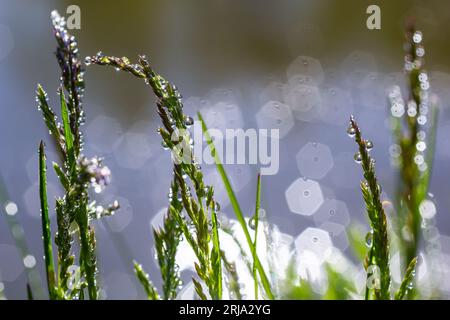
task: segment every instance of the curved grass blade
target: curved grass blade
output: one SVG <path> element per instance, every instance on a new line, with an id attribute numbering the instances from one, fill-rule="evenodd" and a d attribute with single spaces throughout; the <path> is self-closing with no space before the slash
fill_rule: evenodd
<path id="1" fill-rule="evenodd" d="M 207 130 L 208 130 L 206 125 L 200 112 L 198 112 L 197 115 L 202 125 L 202 129 L 214 159 L 216 166 L 217 170 L 221 177 L 228 195 L 233 208 L 237 218 L 242 228 L 247 242 L 253 257 L 254 262 L 260 276 L 262 284 L 264 288 L 266 294 L 269 299 L 274 299 L 274 296 L 271 290 L 270 285 L 268 278 L 260 261 L 257 255 L 256 250 L 254 246 L 243 214 L 237 199 L 228 178 L 224 168 L 217 153 L 213 142 Z"/>
<path id="2" fill-rule="evenodd" d="M 71 130 L 68 110 L 63 90 L 59 89 L 60 100 L 61 108 L 61 113 L 63 126 L 66 155 L 67 155 L 67 163 L 69 168 L 70 176 L 73 178 L 75 174 L 76 166 L 76 159 L 74 147 L 74 143 L 73 134 Z"/>
<path id="3" fill-rule="evenodd" d="M 260 207 L 261 187 L 261 174 L 258 174 L 257 181 L 256 195 L 255 208 L 254 223 L 255 229 L 253 246 L 255 249 L 256 252 L 257 250 L 257 238 L 258 234 L 259 216 Z M 258 298 L 259 285 L 256 265 L 257 264 L 253 263 L 253 270 L 254 286 L 254 290 L 255 300 L 259 299 Z"/>
<path id="4" fill-rule="evenodd" d="M 417 263 L 417 258 L 414 258 L 409 264 L 408 268 L 407 269 L 403 280 L 400 287 L 397 292 L 395 296 L 395 300 L 402 300 L 409 292 L 412 288 L 415 275 L 415 270 Z"/>
<path id="5" fill-rule="evenodd" d="M 57 298 L 56 289 L 56 281 L 54 265 L 53 258 L 53 252 L 51 234 L 48 205 L 47 196 L 46 164 L 45 156 L 44 143 L 41 141 L 39 148 L 39 165 L 40 197 L 41 213 L 42 227 L 44 250 L 45 261 L 47 282 L 50 300 L 51 298 L 53 300 Z"/>

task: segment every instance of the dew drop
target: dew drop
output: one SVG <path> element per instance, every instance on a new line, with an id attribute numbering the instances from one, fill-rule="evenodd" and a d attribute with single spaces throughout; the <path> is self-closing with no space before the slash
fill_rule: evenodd
<path id="1" fill-rule="evenodd" d="M 414 34 L 412 39 L 414 43 L 418 44 L 422 42 L 423 37 L 421 32 L 420 31 L 416 31 Z"/>
<path id="2" fill-rule="evenodd" d="M 366 235 L 365 242 L 367 247 L 371 247 L 373 242 L 373 230 L 369 231 Z"/>
<path id="3" fill-rule="evenodd" d="M 14 202 L 7 202 L 5 206 L 5 210 L 7 214 L 7 215 L 12 216 L 16 215 L 18 211 L 18 207 L 17 206 Z"/>
<path id="4" fill-rule="evenodd" d="M 347 130 L 347 133 L 349 137 L 353 138 L 356 134 L 356 130 L 353 126 L 349 126 Z"/>
<path id="5" fill-rule="evenodd" d="M 359 164 L 362 162 L 362 156 L 360 152 L 356 152 L 358 153 L 355 153 L 354 158 L 355 162 Z"/>
<path id="6" fill-rule="evenodd" d="M 369 151 L 373 149 L 373 143 L 371 141 L 367 140 L 365 140 L 365 147 L 367 151 Z"/>
<path id="7" fill-rule="evenodd" d="M 161 145 L 164 150 L 168 150 L 169 148 L 167 144 L 163 141 L 161 144 Z"/>
<path id="8" fill-rule="evenodd" d="M 189 127 L 193 125 L 194 121 L 192 117 L 188 116 L 186 116 L 184 120 L 184 124 Z"/>
<path id="9" fill-rule="evenodd" d="M 256 226 L 256 220 L 254 216 L 250 218 L 248 222 L 249 227 L 253 230 L 255 230 Z"/>

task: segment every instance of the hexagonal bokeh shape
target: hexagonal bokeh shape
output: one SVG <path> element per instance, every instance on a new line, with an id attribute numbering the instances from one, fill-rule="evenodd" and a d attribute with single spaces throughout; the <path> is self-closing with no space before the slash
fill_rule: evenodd
<path id="1" fill-rule="evenodd" d="M 350 223 L 350 216 L 348 208 L 345 202 L 339 200 L 333 199 L 325 199 L 322 205 L 313 216 L 316 225 L 320 225 L 325 222 L 331 222 L 340 224 L 346 226 Z"/>
<path id="2" fill-rule="evenodd" d="M 329 234 L 335 247 L 339 248 L 341 251 L 345 251 L 348 247 L 349 243 L 348 242 L 346 231 L 344 226 L 340 224 L 328 221 L 320 225 L 320 229 L 327 231 Z"/>
<path id="3" fill-rule="evenodd" d="M 285 101 L 291 108 L 293 114 L 297 120 L 306 121 L 311 121 L 316 119 L 320 116 L 322 104 L 320 91 L 317 86 L 307 85 L 302 84 L 289 87 L 286 93 Z"/>
<path id="4" fill-rule="evenodd" d="M 294 119 L 291 111 L 289 106 L 278 101 L 269 101 L 258 111 L 255 117 L 259 129 L 267 129 L 267 136 L 271 137 L 271 129 L 279 129 L 279 137 L 282 138 L 293 128 L 294 124 Z"/>
<path id="5" fill-rule="evenodd" d="M 295 240 L 295 247 L 298 255 L 302 255 L 306 251 L 313 252 L 320 262 L 324 262 L 331 252 L 331 250 L 333 247 L 333 243 L 329 234 L 327 231 L 317 228 L 313 228 L 309 227 L 302 232 Z"/>
<path id="6" fill-rule="evenodd" d="M 289 209 L 294 213 L 306 216 L 310 216 L 314 214 L 323 203 L 323 195 L 319 184 L 315 181 L 303 178 L 299 178 L 292 183 L 288 188 L 285 193 L 286 198 Z"/>
<path id="7" fill-rule="evenodd" d="M 296 156 L 297 165 L 301 174 L 307 178 L 318 179 L 322 179 L 332 168 L 334 164 L 333 158 L 330 149 L 327 145 L 319 143 L 314 142 L 310 142 L 303 146 L 299 151 Z"/>
<path id="8" fill-rule="evenodd" d="M 221 102 L 226 104 L 239 105 L 241 100 L 241 92 L 237 89 L 233 88 L 229 88 L 223 87 L 225 88 L 217 88 L 213 89 L 207 94 L 206 99 L 212 103 L 213 105 Z"/>
<path id="9" fill-rule="evenodd" d="M 314 58 L 306 56 L 299 56 L 288 66 L 287 73 L 289 79 L 297 75 L 301 75 L 305 77 L 305 80 L 311 81 L 311 78 L 314 83 L 319 84 L 323 81 L 324 75 L 323 69 L 320 61 Z"/>

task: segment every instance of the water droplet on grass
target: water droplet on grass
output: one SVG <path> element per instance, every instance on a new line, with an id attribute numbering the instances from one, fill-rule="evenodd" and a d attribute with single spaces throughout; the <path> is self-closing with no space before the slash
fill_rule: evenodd
<path id="1" fill-rule="evenodd" d="M 360 152 L 356 152 L 358 153 L 355 153 L 354 158 L 355 162 L 359 164 L 362 162 L 362 156 Z"/>

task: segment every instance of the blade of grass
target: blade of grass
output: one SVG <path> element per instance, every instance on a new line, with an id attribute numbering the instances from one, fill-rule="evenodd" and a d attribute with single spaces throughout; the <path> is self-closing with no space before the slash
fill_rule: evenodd
<path id="1" fill-rule="evenodd" d="M 261 189 L 261 174 L 258 174 L 257 181 L 255 208 L 254 222 L 255 228 L 253 247 L 255 248 L 256 254 L 257 252 L 257 238 L 258 234 L 259 216 L 260 205 Z M 259 299 L 258 298 L 258 292 L 259 290 L 256 265 L 254 262 L 253 267 L 254 288 L 255 300 Z"/>
<path id="2" fill-rule="evenodd" d="M 228 178 L 220 159 L 217 153 L 213 142 L 210 135 L 209 135 L 207 127 L 200 112 L 198 112 L 197 115 L 202 125 L 203 134 L 205 135 L 207 142 L 212 154 L 218 171 L 221 177 L 228 195 L 233 208 L 237 218 L 242 228 L 247 242 L 253 257 L 254 262 L 260 276 L 262 284 L 264 288 L 266 294 L 269 299 L 274 299 L 270 286 L 268 278 L 260 261 L 258 257 L 245 220 L 237 199 Z"/>
<path id="3" fill-rule="evenodd" d="M 27 292 L 27 296 L 28 300 L 34 300 L 33 292 L 32 291 L 31 286 L 28 282 L 26 286 Z"/>
<path id="4" fill-rule="evenodd" d="M 415 270 L 417 262 L 417 258 L 414 258 L 409 264 L 408 268 L 407 269 L 403 280 L 400 287 L 397 292 L 395 296 L 395 300 L 402 300 L 408 293 L 412 288 L 414 278 L 415 274 Z"/>
<path id="5" fill-rule="evenodd" d="M 62 87 L 59 91 L 61 108 L 61 114 L 63 126 L 64 134 L 65 146 L 67 157 L 67 162 L 71 178 L 73 178 L 75 174 L 76 164 L 76 160 L 74 148 L 74 143 L 73 136 L 70 125 L 69 114 L 63 90 L 62 91 Z"/>
<path id="6" fill-rule="evenodd" d="M 40 191 L 41 217 L 42 223 L 42 227 L 44 250 L 45 261 L 47 282 L 49 294 L 50 299 L 54 300 L 57 297 L 56 292 L 56 282 L 54 265 L 53 258 L 53 254 L 51 234 L 49 215 L 47 196 L 46 164 L 44 145 L 45 144 L 41 141 L 39 148 L 39 169 Z"/>

